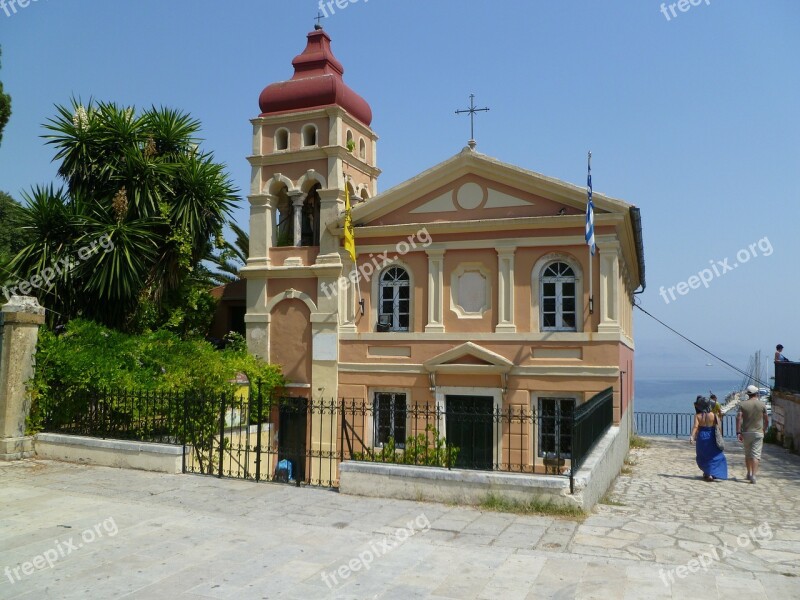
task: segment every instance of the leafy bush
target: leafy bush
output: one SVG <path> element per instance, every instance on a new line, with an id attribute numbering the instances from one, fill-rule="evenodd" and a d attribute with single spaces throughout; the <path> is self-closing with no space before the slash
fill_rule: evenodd
<path id="1" fill-rule="evenodd" d="M 46 412 L 77 415 L 85 408 L 87 396 L 100 395 L 108 391 L 119 392 L 123 390 L 173 392 L 177 393 L 192 392 L 206 396 L 232 392 L 231 380 L 239 373 L 245 373 L 253 384 L 260 382 L 264 393 L 281 386 L 283 378 L 278 367 L 266 363 L 248 353 L 241 343 L 232 345 L 226 350 L 218 351 L 208 342 L 198 339 L 183 340 L 175 333 L 162 330 L 138 336 L 129 335 L 112 330 L 93 322 L 77 319 L 71 321 L 60 336 L 47 329 L 41 329 L 36 359 L 36 374 L 29 384 L 32 402 L 29 430 L 41 430 Z"/>
<path id="2" fill-rule="evenodd" d="M 426 428 L 425 433 L 421 433 L 416 436 L 410 436 L 406 439 L 404 449 L 397 449 L 395 439 L 391 436 L 378 452 L 370 451 L 362 453 L 353 453 L 352 460 L 426 466 L 454 467 L 460 448 L 453 446 L 447 446 L 445 438 L 441 437 L 438 431 L 433 425 L 429 424 Z"/>

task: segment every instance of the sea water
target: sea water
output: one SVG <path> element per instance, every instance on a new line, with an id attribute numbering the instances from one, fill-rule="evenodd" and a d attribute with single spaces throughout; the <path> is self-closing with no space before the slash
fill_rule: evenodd
<path id="1" fill-rule="evenodd" d="M 732 379 L 722 380 L 681 380 L 676 378 L 668 380 L 662 379 L 636 379 L 635 386 L 634 408 L 635 412 L 674 412 L 695 414 L 693 403 L 698 395 L 709 396 L 712 392 L 716 394 L 719 402 L 723 403 L 726 396 L 731 392 L 741 388 L 741 380 Z"/>

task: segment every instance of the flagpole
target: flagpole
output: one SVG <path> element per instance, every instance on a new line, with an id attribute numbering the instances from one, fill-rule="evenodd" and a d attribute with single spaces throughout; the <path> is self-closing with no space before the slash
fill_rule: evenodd
<path id="1" fill-rule="evenodd" d="M 587 228 L 591 225 L 591 242 L 587 237 L 587 245 L 589 265 L 589 315 L 593 314 L 593 264 L 594 236 L 593 223 L 594 219 L 592 203 L 591 165 L 591 160 L 592 154 L 590 150 L 588 153 L 588 174 L 587 179 L 588 189 L 587 212 Z M 590 216 L 589 213 L 591 210 L 591 223 L 589 221 Z M 589 236 L 589 230 L 585 235 Z"/>

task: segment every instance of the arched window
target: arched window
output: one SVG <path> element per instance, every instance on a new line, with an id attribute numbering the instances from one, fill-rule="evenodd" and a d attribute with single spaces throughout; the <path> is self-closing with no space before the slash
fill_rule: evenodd
<path id="1" fill-rule="evenodd" d="M 401 267 L 393 266 L 385 270 L 380 277 L 379 288 L 378 331 L 400 331 L 405 332 L 409 331 L 410 319 L 410 280 L 408 272 Z"/>
<path id="2" fill-rule="evenodd" d="M 289 132 L 286 128 L 281 128 L 276 131 L 275 136 L 275 150 L 280 151 L 287 150 L 289 146 Z"/>
<path id="3" fill-rule="evenodd" d="M 366 144 L 363 138 L 361 140 L 360 138 L 359 149 L 359 156 L 362 160 L 366 160 Z"/>
<path id="4" fill-rule="evenodd" d="M 273 242 L 276 247 L 294 246 L 293 209 L 291 200 L 284 186 L 275 195 L 277 198 L 275 216 L 275 237 Z"/>
<path id="5" fill-rule="evenodd" d="M 355 148 L 354 136 L 351 130 L 348 130 L 346 134 L 346 147 L 351 154 Z"/>
<path id="6" fill-rule="evenodd" d="M 302 133 L 303 147 L 311 147 L 317 145 L 317 129 L 315 125 L 311 124 L 308 124 L 303 127 Z"/>
<path id="7" fill-rule="evenodd" d="M 543 269 L 541 277 L 540 293 L 541 331 L 577 331 L 576 292 L 576 276 L 571 266 L 564 262 L 557 261 L 549 264 Z"/>
<path id="8" fill-rule="evenodd" d="M 309 192 L 304 202 L 302 210 L 301 227 L 301 246 L 320 246 L 321 207 L 320 198 L 318 192 L 320 187 L 317 183 Z"/>

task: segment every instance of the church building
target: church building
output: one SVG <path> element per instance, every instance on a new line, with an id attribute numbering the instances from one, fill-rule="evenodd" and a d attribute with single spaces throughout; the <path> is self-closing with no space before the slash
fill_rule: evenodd
<path id="1" fill-rule="evenodd" d="M 332 53 L 330 36 L 319 27 L 307 35 L 307 47 L 293 60 L 294 76 L 266 86 L 259 98 L 260 114 L 253 119 L 252 176 L 250 196 L 250 256 L 242 275 L 246 278 L 246 339 L 251 352 L 282 367 L 288 383 L 285 394 L 309 402 L 357 398 L 371 405 L 374 417 L 365 437 L 377 447 L 389 436 L 401 441 L 409 434 L 406 407 L 417 406 L 494 412 L 517 408 L 552 416 L 571 415 L 574 409 L 608 387 L 614 389 L 613 420 L 624 431 L 631 429 L 634 386 L 633 294 L 644 288 L 644 256 L 639 208 L 622 201 L 594 193 L 595 254 L 591 259 L 585 239 L 587 189 L 479 154 L 473 141 L 450 157 L 387 191 L 379 191 L 378 135 L 373 131 L 371 106 L 343 81 L 344 68 Z M 514 447 L 532 472 L 542 472 L 549 452 L 570 456 L 560 435 L 533 426 L 522 439 L 510 440 L 500 428 L 491 433 L 495 459 Z M 308 446 L 337 444 L 336 428 L 310 427 Z M 345 245 L 345 233 L 351 221 L 355 244 L 355 265 Z"/>

